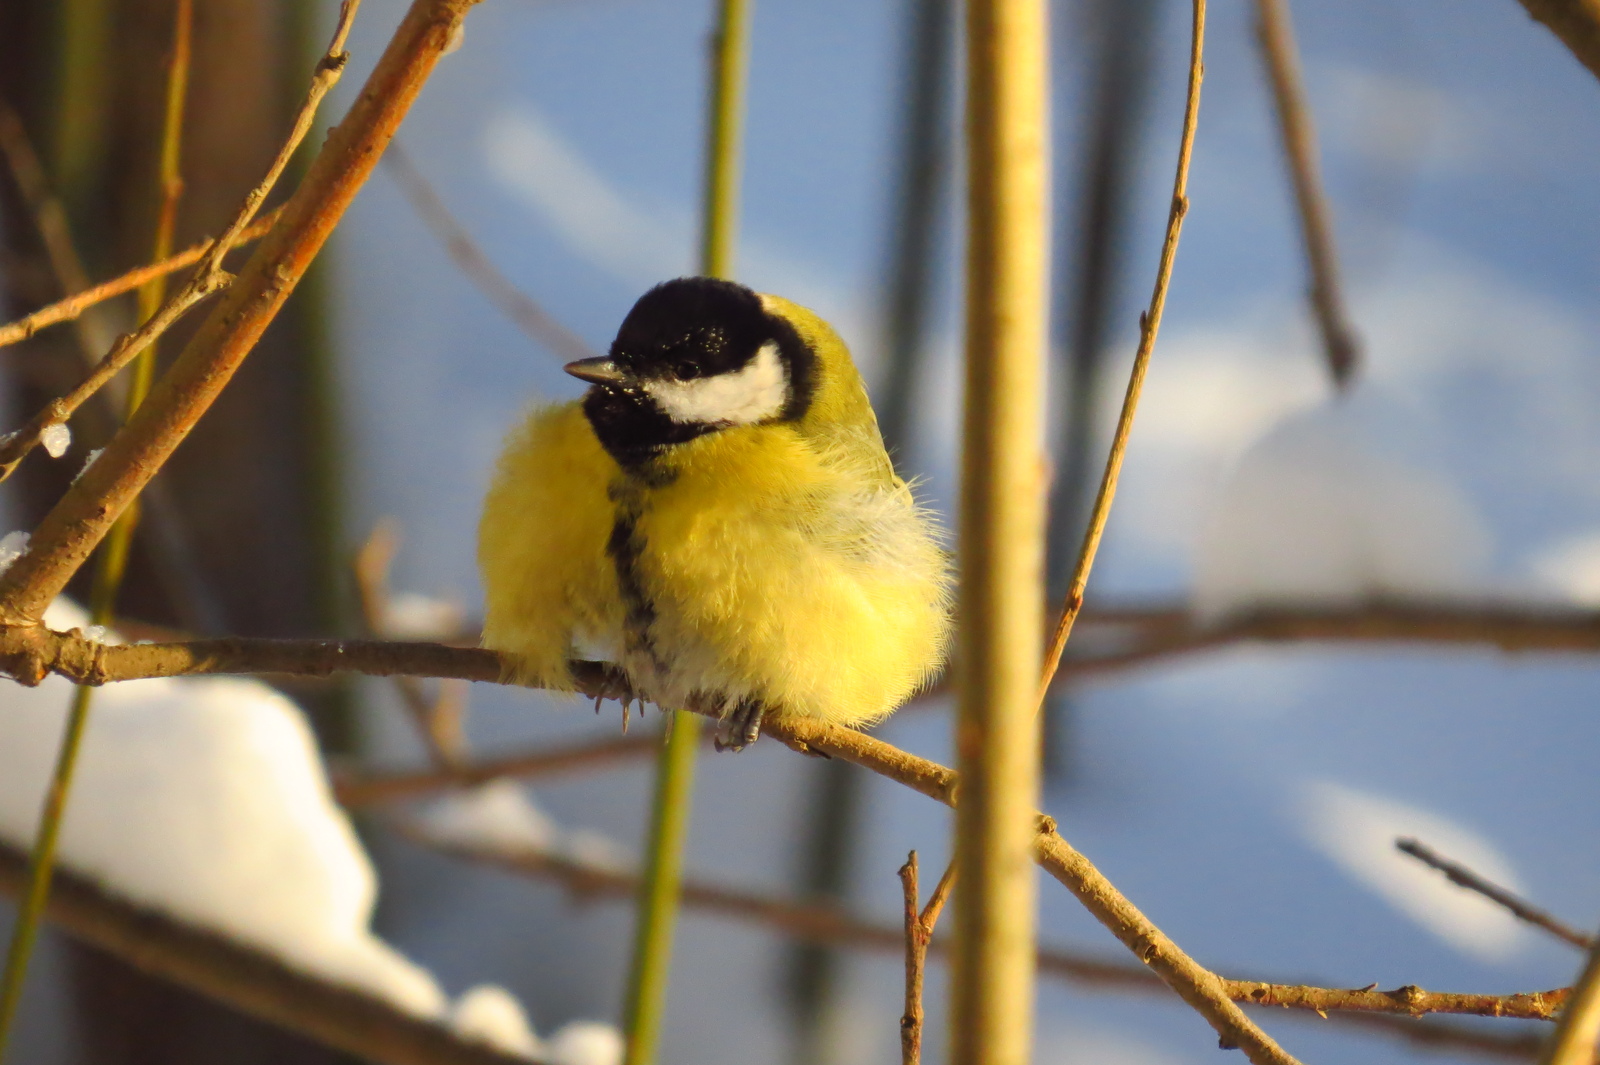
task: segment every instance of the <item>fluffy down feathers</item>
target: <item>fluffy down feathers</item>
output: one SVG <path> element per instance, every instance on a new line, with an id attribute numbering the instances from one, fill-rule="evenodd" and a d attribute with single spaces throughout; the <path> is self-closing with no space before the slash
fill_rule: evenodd
<path id="1" fill-rule="evenodd" d="M 734 703 L 754 697 L 774 716 L 806 716 L 849 726 L 870 723 L 888 714 L 937 674 L 949 635 L 949 576 L 937 528 L 892 471 L 863 388 L 842 344 L 818 317 L 774 297 L 761 297 L 767 312 L 784 317 L 819 355 L 822 372 L 812 407 L 799 419 L 720 429 L 666 449 L 646 476 L 620 466 L 602 447 L 577 403 L 538 409 L 511 435 L 485 506 L 478 555 L 488 599 L 483 644 L 513 655 L 522 683 L 570 689 L 569 657 L 598 655 L 620 663 L 642 695 L 668 708 L 698 696 Z"/>

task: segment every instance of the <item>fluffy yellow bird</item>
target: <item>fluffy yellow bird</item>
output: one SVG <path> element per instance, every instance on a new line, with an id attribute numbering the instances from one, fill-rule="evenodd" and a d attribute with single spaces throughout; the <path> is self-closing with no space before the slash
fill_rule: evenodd
<path id="1" fill-rule="evenodd" d="M 755 741 L 765 714 L 863 726 L 889 714 L 938 673 L 950 631 L 950 576 L 939 529 L 891 467 L 866 391 L 847 348 L 827 323 L 806 308 L 728 281 L 695 277 L 665 282 L 641 297 L 623 322 L 608 356 L 571 362 L 565 370 L 592 385 L 581 401 L 535 409 L 508 440 L 481 517 L 478 557 L 487 599 L 483 645 L 509 655 L 520 683 L 564 690 L 575 687 L 569 661 L 594 658 L 620 666 L 636 694 L 668 709 L 696 700 L 720 708 L 719 746 L 737 749 Z"/>

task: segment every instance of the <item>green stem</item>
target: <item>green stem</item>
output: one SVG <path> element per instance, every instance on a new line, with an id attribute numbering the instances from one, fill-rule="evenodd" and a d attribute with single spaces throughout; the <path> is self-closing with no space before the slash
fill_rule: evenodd
<path id="1" fill-rule="evenodd" d="M 660 752 L 645 874 L 641 886 L 625 1021 L 628 1038 L 624 1065 L 649 1065 L 656 1060 L 667 989 L 675 921 L 680 899 L 684 846 L 689 826 L 695 760 L 699 749 L 701 724 L 698 714 L 675 710 Z"/>
<path id="2" fill-rule="evenodd" d="M 701 724 L 695 714 L 677 711 L 658 758 L 654 806 L 645 869 L 638 900 L 636 934 L 625 1009 L 626 1053 L 623 1065 L 654 1065 L 657 1058 L 670 967 L 673 933 L 680 897 L 684 845 L 687 834 Z M 731 275 L 736 236 L 742 130 L 748 65 L 750 0 L 718 0 L 717 21 L 711 49 L 711 80 L 705 165 L 701 270 L 706 276 L 725 277 Z"/>
<path id="3" fill-rule="evenodd" d="M 17 914 L 0 986 L 0 1059 L 4 1058 L 51 885 L 62 823 L 92 705 L 93 687 L 77 687 L 30 854 L 28 887 Z M 177 0 L 172 51 L 168 59 L 166 93 L 159 170 L 159 207 L 151 261 L 159 262 L 171 254 L 177 206 L 182 190 L 180 170 L 181 137 L 190 61 L 193 0 Z M 108 625 L 114 620 L 116 599 L 125 573 L 139 513 L 136 503 L 115 523 L 98 555 L 91 593 L 91 618 L 94 625 Z M 131 416 L 147 395 L 155 373 L 156 351 L 153 343 L 137 355 L 127 398 L 126 413 Z M 138 296 L 140 322 L 147 320 L 162 306 L 167 282 L 164 275 L 141 286 Z"/>
<path id="4" fill-rule="evenodd" d="M 750 0 L 718 0 L 718 19 L 712 42 L 712 70 L 705 166 L 701 270 L 705 276 L 731 277 L 737 230 L 738 193 L 748 64 Z"/>

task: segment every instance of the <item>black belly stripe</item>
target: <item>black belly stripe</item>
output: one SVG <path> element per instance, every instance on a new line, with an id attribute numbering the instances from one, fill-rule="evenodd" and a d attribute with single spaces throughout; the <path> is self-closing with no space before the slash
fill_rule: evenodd
<path id="1" fill-rule="evenodd" d="M 667 668 L 654 647 L 652 629 L 657 617 L 656 608 L 640 577 L 638 561 L 646 544 L 637 527 L 642 504 L 641 495 L 643 486 L 631 483 L 626 479 L 613 484 L 608 492 L 615 505 L 614 521 L 607 545 L 607 554 L 612 560 L 625 610 L 624 627 L 628 650 L 645 653 L 661 670 Z"/>

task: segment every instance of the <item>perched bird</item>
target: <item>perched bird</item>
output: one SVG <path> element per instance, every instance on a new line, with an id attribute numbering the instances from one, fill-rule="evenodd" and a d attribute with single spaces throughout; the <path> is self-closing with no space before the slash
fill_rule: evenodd
<path id="1" fill-rule="evenodd" d="M 480 523 L 478 556 L 487 600 L 482 644 L 510 657 L 519 683 L 572 690 L 570 660 L 601 659 L 619 666 L 637 695 L 670 709 L 696 702 L 720 711 L 719 746 L 737 749 L 755 741 L 765 714 L 860 726 L 885 717 L 938 672 L 948 643 L 950 579 L 940 531 L 893 470 L 861 379 L 841 338 L 813 311 L 728 281 L 693 276 L 662 283 L 639 299 L 622 324 L 608 356 L 571 362 L 565 370 L 592 385 L 580 402 L 535 409 L 507 441 Z"/>

